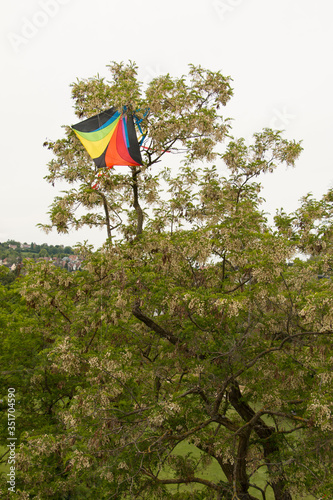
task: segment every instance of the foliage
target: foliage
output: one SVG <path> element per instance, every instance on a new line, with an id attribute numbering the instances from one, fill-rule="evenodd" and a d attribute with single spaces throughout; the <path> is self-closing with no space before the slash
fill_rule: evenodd
<path id="1" fill-rule="evenodd" d="M 300 143 L 283 139 L 281 133 L 267 129 L 255 135 L 252 145 L 231 137 L 214 165 L 204 164 L 212 158 L 213 148 L 227 133 L 225 122 L 218 124 L 218 104 L 225 104 L 231 94 L 228 78 L 191 66 L 188 78 L 172 79 L 169 75 L 153 80 L 146 90 L 146 98 L 140 97 L 135 65 L 112 65 L 113 82 L 109 85 L 99 78 L 76 83 L 72 88 L 78 114 L 85 117 L 115 101 L 135 107 L 150 106 L 147 124 L 150 145 L 142 171 L 115 173 L 102 179 L 100 189 L 110 210 L 122 211 L 124 218 L 116 236 L 97 252 L 84 244 L 78 251 L 84 256 L 84 270 L 70 274 L 45 262 L 29 265 L 26 275 L 16 282 L 17 324 L 10 324 L 2 336 L 3 350 L 10 336 L 18 368 L 26 375 L 13 381 L 22 395 L 17 478 L 18 498 L 32 498 L 169 499 L 269 499 L 269 488 L 276 500 L 301 499 L 311 492 L 316 498 L 333 495 L 333 486 L 330 468 L 332 461 L 332 364 L 331 347 L 332 325 L 332 192 L 317 202 L 308 195 L 294 214 L 277 213 L 274 227 L 270 227 L 261 207 L 259 176 L 283 163 L 293 165 L 301 150 Z M 74 206 L 67 201 L 81 195 L 82 204 L 98 204 L 99 195 L 89 188 L 95 176 L 89 161 L 68 129 L 66 139 L 50 144 L 56 155 L 48 180 L 64 179 L 80 187 L 54 202 L 51 220 L 58 230 L 67 231 L 75 219 Z M 158 161 L 179 143 L 186 149 L 184 162 L 175 173 L 158 167 Z M 219 465 L 220 477 L 207 479 L 204 472 L 211 461 Z M 176 453 L 178 444 L 192 445 L 200 454 Z M 129 209 L 137 199 L 146 204 L 143 211 Z M 256 472 L 266 470 L 265 484 L 258 483 Z M 189 486 L 173 494 L 172 485 Z M 23 332 L 27 350 L 18 347 Z M 13 314 L 6 302 L 3 317 Z M 228 167 L 228 175 L 222 176 L 221 165 Z"/>

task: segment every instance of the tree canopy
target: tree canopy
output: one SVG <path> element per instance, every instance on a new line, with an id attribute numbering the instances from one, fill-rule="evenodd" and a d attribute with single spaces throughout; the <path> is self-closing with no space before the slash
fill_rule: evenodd
<path id="1" fill-rule="evenodd" d="M 107 243 L 97 252 L 85 244 L 79 250 L 84 259 L 84 269 L 71 274 L 46 262 L 25 264 L 25 273 L 9 288 L 1 287 L 2 298 L 11 293 L 11 302 L 3 301 L 1 345 L 2 387 L 14 384 L 21 401 L 17 420 L 18 444 L 16 485 L 18 498 L 172 499 L 285 500 L 332 496 L 332 355 L 332 190 L 318 200 L 307 194 L 294 214 L 276 213 L 274 225 L 270 225 L 262 208 L 261 187 L 258 177 L 284 164 L 293 166 L 302 149 L 300 142 L 284 139 L 282 132 L 267 129 L 255 134 L 250 145 L 232 136 L 230 121 L 219 114 L 232 95 L 231 78 L 191 65 L 188 75 L 176 79 L 167 74 L 154 79 L 145 88 L 139 84 L 135 64 L 111 64 L 111 83 L 99 77 L 75 82 L 72 87 L 75 111 L 79 117 L 88 117 L 114 104 L 141 111 L 146 132 L 143 167 L 121 167 L 100 177 L 97 190 L 92 188 L 96 175 L 93 164 L 68 126 L 64 138 L 47 144 L 56 157 L 49 164 L 48 182 L 64 180 L 71 186 L 51 207 L 49 227 L 62 232 L 85 225 L 106 227 Z M 181 153 L 176 168 L 168 168 L 171 153 Z M 4 403 L 2 445 L 6 444 L 6 407 Z M 79 206 L 87 211 L 78 215 Z"/>

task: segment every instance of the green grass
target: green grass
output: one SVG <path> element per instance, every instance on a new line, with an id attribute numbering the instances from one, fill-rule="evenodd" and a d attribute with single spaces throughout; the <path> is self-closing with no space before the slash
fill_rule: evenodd
<path id="1" fill-rule="evenodd" d="M 222 480 L 226 481 L 226 478 L 217 461 L 213 459 L 210 465 L 207 466 L 198 476 L 203 479 L 209 480 L 216 483 Z M 182 442 L 175 447 L 173 454 L 174 455 L 184 456 L 190 454 L 191 457 L 198 460 L 202 454 L 202 452 L 192 444 L 186 442 Z M 168 485 L 169 491 L 173 493 L 182 492 L 192 492 L 201 490 L 205 487 L 198 483 L 192 483 L 187 485 L 183 484 L 179 485 Z M 266 472 L 266 468 L 262 467 L 251 479 L 250 482 L 263 489 L 265 488 L 267 477 Z M 162 479 L 172 478 L 174 477 L 171 469 L 166 465 L 158 476 Z M 257 500 L 262 500 L 262 496 L 259 490 L 253 488 L 249 489 L 250 494 L 259 499 Z M 274 500 L 274 496 L 272 488 L 269 486 L 266 491 L 266 500 Z M 313 500 L 316 498 L 311 495 L 302 498 L 302 500 Z"/>
<path id="2" fill-rule="evenodd" d="M 221 480 L 226 481 L 227 480 L 217 461 L 213 458 L 212 461 L 198 476 L 201 478 L 217 483 Z M 174 455 L 184 456 L 190 454 L 191 458 L 198 459 L 202 456 L 202 452 L 192 444 L 186 442 L 182 442 L 175 447 L 173 454 Z M 168 490 L 175 493 L 184 491 L 193 492 L 204 488 L 205 487 L 198 483 L 192 483 L 188 485 L 183 484 L 179 485 L 169 485 Z M 266 475 L 264 469 L 255 474 L 252 480 L 256 485 L 263 488 L 266 483 Z M 162 479 L 173 478 L 173 474 L 170 468 L 168 466 L 164 467 L 159 476 Z M 260 492 L 252 487 L 249 492 L 260 500 L 262 498 Z M 274 497 L 271 488 L 269 487 L 266 492 L 266 496 L 267 500 L 274 500 Z"/>

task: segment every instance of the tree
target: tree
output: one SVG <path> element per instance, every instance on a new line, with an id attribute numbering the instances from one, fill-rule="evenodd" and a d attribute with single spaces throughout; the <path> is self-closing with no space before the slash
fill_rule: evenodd
<path id="1" fill-rule="evenodd" d="M 151 167 L 159 163 L 166 152 L 177 153 L 185 150 L 187 164 L 192 164 L 197 160 L 211 160 L 214 156 L 213 147 L 225 137 L 229 129 L 229 121 L 222 118 L 218 112 L 219 107 L 226 104 L 231 96 L 230 78 L 198 67 L 191 66 L 188 78 L 183 77 L 172 79 L 169 75 L 158 77 L 151 81 L 144 95 L 137 77 L 137 67 L 132 63 L 128 65 L 113 63 L 110 67 L 113 80 L 110 84 L 100 77 L 79 81 L 72 85 L 72 94 L 75 101 L 75 112 L 80 119 L 98 113 L 102 108 L 117 105 L 121 110 L 125 104 L 129 110 L 138 110 L 137 115 L 143 118 L 142 127 L 150 130 L 144 151 L 144 164 L 142 168 L 121 169 L 111 176 L 102 176 L 99 180 L 97 189 L 92 188 L 96 182 L 96 173 L 91 161 L 71 129 L 66 127 L 66 138 L 54 142 L 48 141 L 44 144 L 55 153 L 56 158 L 49 163 L 49 174 L 45 179 L 53 184 L 59 179 L 65 180 L 73 187 L 55 199 L 50 211 L 51 225 L 40 225 L 47 231 L 54 227 L 60 232 L 68 232 L 71 227 L 77 229 L 85 225 L 100 227 L 106 227 L 108 238 L 111 238 L 113 230 L 141 234 L 143 225 L 143 213 L 139 198 L 149 206 L 153 204 L 157 198 L 158 176 Z M 80 216 L 76 215 L 79 207 L 90 211 Z M 126 216 L 133 224 L 126 224 Z M 132 227 L 136 219 L 136 228 Z"/>
<path id="2" fill-rule="evenodd" d="M 49 257 L 49 254 L 46 248 L 42 248 L 39 253 L 38 256 L 42 258 L 45 257 Z"/>
<path id="3" fill-rule="evenodd" d="M 47 262 L 29 265 L 19 285 L 28 312 L 33 310 L 43 344 L 36 346 L 38 352 L 29 382 L 34 408 L 22 407 L 27 422 L 22 430 L 16 483 L 22 499 L 28 493 L 32 498 L 203 499 L 299 499 L 310 493 L 316 498 L 333 493 L 330 465 L 332 461 L 332 402 L 329 391 L 332 378 L 331 338 L 332 334 L 332 191 L 318 201 L 306 196 L 295 214 L 278 213 L 271 228 L 261 208 L 259 176 L 283 163 L 293 165 L 301 150 L 300 143 L 283 139 L 281 132 L 267 129 L 255 134 L 251 145 L 230 136 L 226 124 L 218 118 L 218 104 L 232 95 L 229 83 L 222 75 L 191 67 L 189 78 L 160 77 L 152 81 L 141 100 L 133 66 L 111 65 L 114 81 L 107 85 L 99 78 L 75 84 L 73 88 L 77 111 L 87 116 L 117 98 L 118 105 L 150 106 L 147 124 L 150 143 L 144 168 L 102 178 L 98 203 L 105 211 L 102 224 L 110 225 L 113 237 L 97 252 L 84 245 L 78 250 L 85 258 L 83 271 L 69 274 Z M 94 175 L 91 164 L 69 131 L 66 139 L 51 144 L 57 156 L 48 180 L 61 178 L 82 183 L 69 194 L 72 201 L 80 192 L 87 208 Z M 56 200 L 51 211 L 51 222 L 62 232 L 89 219 L 78 220 L 67 195 Z M 175 151 L 182 142 L 185 161 L 174 173 L 157 165 L 167 150 Z M 223 151 L 215 155 L 216 165 L 206 164 L 213 159 L 215 146 L 229 135 Z M 117 231 L 111 215 L 113 209 L 123 220 Z M 212 462 L 218 469 L 217 478 L 204 473 Z M 41 428 L 29 424 L 28 414 L 42 421 Z M 230 170 L 226 177 L 220 173 L 222 163 Z M 176 493 L 170 488 L 183 485 Z"/>

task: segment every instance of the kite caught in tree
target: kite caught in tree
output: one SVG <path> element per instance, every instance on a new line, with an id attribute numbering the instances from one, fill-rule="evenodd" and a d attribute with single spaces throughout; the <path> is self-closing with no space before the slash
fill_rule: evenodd
<path id="1" fill-rule="evenodd" d="M 97 115 L 91 117 L 71 127 L 93 160 L 97 168 L 111 168 L 114 166 L 142 166 L 142 160 L 140 148 L 135 129 L 133 114 L 128 112 L 125 106 L 121 112 L 117 108 L 113 107 Z"/>

